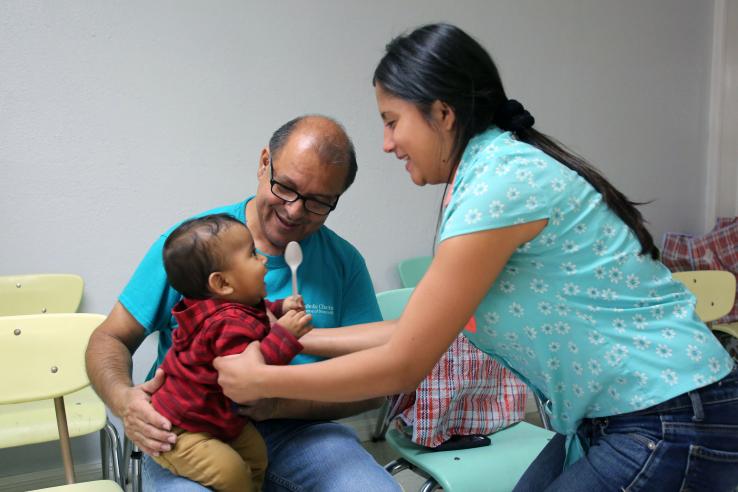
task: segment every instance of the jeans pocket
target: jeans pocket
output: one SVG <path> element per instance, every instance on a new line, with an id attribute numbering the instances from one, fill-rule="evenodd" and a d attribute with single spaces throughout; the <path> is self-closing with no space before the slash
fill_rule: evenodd
<path id="1" fill-rule="evenodd" d="M 690 445 L 684 480 L 680 490 L 683 492 L 708 490 L 717 492 L 738 490 L 738 452 L 717 450 L 695 445 Z"/>

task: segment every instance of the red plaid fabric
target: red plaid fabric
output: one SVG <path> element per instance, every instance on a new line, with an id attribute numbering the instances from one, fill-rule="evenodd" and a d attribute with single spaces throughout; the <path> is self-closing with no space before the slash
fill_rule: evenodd
<path id="1" fill-rule="evenodd" d="M 662 261 L 671 271 L 702 270 L 726 270 L 738 275 L 738 217 L 718 218 L 715 227 L 704 236 L 696 236 L 688 234 L 672 233 L 665 233 L 662 248 Z M 729 323 L 738 321 L 738 296 L 736 296 L 736 303 L 730 313 L 716 322 L 718 323 Z"/>
<path id="2" fill-rule="evenodd" d="M 526 386 L 508 370 L 471 344 L 464 336 L 460 335 L 455 340 L 430 373 L 421 383 L 414 395 L 398 395 L 393 398 L 391 416 L 399 412 L 400 419 L 413 429 L 411 440 L 420 445 L 433 448 L 441 444 L 454 435 L 489 434 L 506 427 L 524 418 L 526 399 Z"/>
<path id="3" fill-rule="evenodd" d="M 239 435 L 246 420 L 236 413 L 234 403 L 224 395 L 217 381 L 218 374 L 212 365 L 214 357 L 241 353 L 251 341 L 258 340 L 266 362 L 270 364 L 286 364 L 304 348 L 294 335 L 276 323 L 270 327 L 266 311 L 267 307 L 263 302 L 254 307 L 216 299 L 198 300 L 183 299 L 172 310 L 179 326 L 172 333 L 172 345 L 161 366 L 166 374 L 165 382 L 152 398 L 153 407 L 174 424 L 190 432 L 206 432 L 224 441 L 230 441 Z M 269 309 L 278 317 L 282 315 L 282 302 L 268 303 Z"/>

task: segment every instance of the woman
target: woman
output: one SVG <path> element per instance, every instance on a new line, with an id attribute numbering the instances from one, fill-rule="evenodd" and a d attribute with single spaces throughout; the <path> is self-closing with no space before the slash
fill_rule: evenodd
<path id="1" fill-rule="evenodd" d="M 449 188 L 444 201 L 435 258 L 399 320 L 377 324 L 373 330 L 357 327 L 314 331 L 302 340 L 308 351 L 330 356 L 356 352 L 305 367 L 266 367 L 252 345 L 243 355 L 219 361 L 220 380 L 226 394 L 238 402 L 267 397 L 309 398 L 332 401 L 355 400 L 413 389 L 461 330 L 477 346 L 515 371 L 544 398 L 556 435 L 521 479 L 517 490 L 621 490 L 732 489 L 738 482 L 738 379 L 731 359 L 695 314 L 693 297 L 658 260 L 658 251 L 636 206 L 584 161 L 533 128 L 534 119 L 519 102 L 508 100 L 493 61 L 479 44 L 454 25 L 427 25 L 392 41 L 374 74 L 377 103 L 385 126 L 384 150 L 399 157 L 416 185 L 446 183 Z"/>

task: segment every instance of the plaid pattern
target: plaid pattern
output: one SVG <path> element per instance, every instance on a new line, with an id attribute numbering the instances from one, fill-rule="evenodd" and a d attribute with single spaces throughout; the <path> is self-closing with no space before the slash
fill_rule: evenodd
<path id="1" fill-rule="evenodd" d="M 403 394 L 392 397 L 390 418 L 397 414 L 404 423 L 412 427 L 412 441 L 426 447 L 436 447 L 455 435 L 489 434 L 506 427 L 525 418 L 526 386 L 512 373 L 470 343 L 464 335 L 459 335 L 426 378 L 421 382 L 414 395 Z"/>
<path id="2" fill-rule="evenodd" d="M 715 227 L 704 236 L 698 236 L 676 233 L 668 233 L 664 235 L 662 250 L 662 261 L 671 271 L 704 270 L 725 270 L 738 274 L 738 217 L 718 218 Z M 736 296 L 736 303 L 730 313 L 715 322 L 717 323 L 729 323 L 738 321 L 738 295 Z"/>
<path id="3" fill-rule="evenodd" d="M 225 396 L 217 382 L 218 375 L 212 364 L 214 357 L 241 353 L 251 341 L 258 340 L 263 355 L 267 364 L 286 364 L 302 350 L 302 345 L 291 333 L 276 323 L 270 327 L 266 311 L 267 307 L 278 317 L 282 315 L 282 303 L 261 303 L 254 307 L 216 299 L 198 300 L 183 299 L 172 310 L 179 326 L 172 333 L 172 345 L 161 366 L 166 374 L 165 382 L 152 398 L 153 407 L 174 424 L 190 432 L 206 432 L 223 441 L 230 441 L 239 435 L 246 419 L 236 414 L 232 401 Z"/>

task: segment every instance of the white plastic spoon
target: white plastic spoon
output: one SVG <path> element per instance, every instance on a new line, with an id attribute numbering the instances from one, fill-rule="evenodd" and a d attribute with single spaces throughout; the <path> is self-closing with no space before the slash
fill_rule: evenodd
<path id="1" fill-rule="evenodd" d="M 302 251 L 299 243 L 292 241 L 287 244 L 284 255 L 285 261 L 290 268 L 292 273 L 292 296 L 298 296 L 297 279 L 297 270 L 303 259 Z"/>

